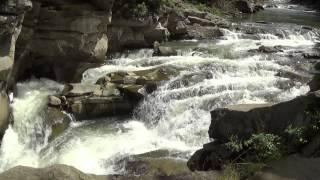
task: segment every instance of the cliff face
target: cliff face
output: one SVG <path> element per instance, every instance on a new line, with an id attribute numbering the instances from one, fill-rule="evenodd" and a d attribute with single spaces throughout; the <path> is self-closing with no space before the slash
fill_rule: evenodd
<path id="1" fill-rule="evenodd" d="M 14 13 L 11 15 L 8 9 L 1 9 L 0 20 L 0 139 L 1 139 L 9 123 L 10 111 L 9 102 L 9 98 L 7 94 L 7 90 L 8 82 L 10 79 L 14 63 L 16 42 L 19 36 L 22 27 L 21 23 L 23 22 L 25 12 L 31 9 L 32 5 L 29 0 L 21 1 L 19 7 L 15 7 Z M 2 2 L 0 5 L 3 5 Z"/>
<path id="2" fill-rule="evenodd" d="M 27 13 L 24 21 L 21 35 L 17 43 L 16 61 L 12 78 L 28 78 L 31 74 L 41 77 L 46 77 L 54 79 L 58 81 L 66 82 L 79 81 L 81 78 L 82 72 L 88 68 L 98 66 L 103 62 L 108 48 L 107 27 L 111 20 L 113 0 L 96 0 L 88 1 L 74 0 L 70 1 L 60 0 L 33 0 L 33 8 L 31 12 Z"/>

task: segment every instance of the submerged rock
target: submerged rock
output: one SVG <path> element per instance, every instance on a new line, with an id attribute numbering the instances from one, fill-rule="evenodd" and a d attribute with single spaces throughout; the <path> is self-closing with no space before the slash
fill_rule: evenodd
<path id="1" fill-rule="evenodd" d="M 178 52 L 174 49 L 171 47 L 169 47 L 159 46 L 155 44 L 154 47 L 153 57 L 154 56 L 177 56 L 178 54 Z"/>
<path id="2" fill-rule="evenodd" d="M 69 116 L 65 113 L 59 110 L 59 109 L 48 107 L 45 114 L 46 114 L 45 122 L 46 126 L 49 126 L 51 130 L 51 134 L 49 137 L 49 141 L 53 140 L 54 139 L 60 135 L 67 129 L 68 129 L 71 122 L 71 117 Z"/>
<path id="3" fill-rule="evenodd" d="M 272 46 L 274 47 L 268 46 L 261 46 L 257 49 L 249 50 L 249 52 L 255 52 L 268 53 L 272 53 L 283 52 L 282 48 L 284 47 L 280 46 Z"/>

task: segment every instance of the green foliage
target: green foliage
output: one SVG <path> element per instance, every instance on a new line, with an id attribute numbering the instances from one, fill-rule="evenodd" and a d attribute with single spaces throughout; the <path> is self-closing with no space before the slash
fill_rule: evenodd
<path id="1" fill-rule="evenodd" d="M 139 4 L 135 4 L 137 5 L 132 9 L 132 13 L 137 17 L 144 17 L 148 15 L 149 11 L 147 5 L 146 6 L 145 2 L 143 2 Z"/>
<path id="2" fill-rule="evenodd" d="M 249 148 L 253 150 L 256 154 L 256 156 L 258 160 L 258 162 L 268 162 L 274 160 L 280 159 L 282 157 L 281 152 L 281 141 L 280 143 L 281 138 L 278 136 L 271 134 L 266 134 L 263 133 L 259 134 L 253 134 L 251 138 L 244 142 L 244 145 Z"/>
<path id="3" fill-rule="evenodd" d="M 285 131 L 285 132 L 287 136 L 287 143 L 289 142 L 295 147 L 300 147 L 308 143 L 308 140 L 306 136 L 305 138 L 305 134 L 306 128 L 304 127 L 294 128 L 290 125 Z"/>
<path id="4" fill-rule="evenodd" d="M 238 173 L 238 175 L 241 179 L 246 178 L 252 176 L 256 172 L 261 170 L 265 166 L 267 162 L 280 159 L 282 156 L 281 137 L 271 134 L 259 133 L 261 134 L 253 134 L 249 139 L 245 140 L 241 140 L 236 136 L 232 136 L 229 141 L 229 142 L 225 144 L 230 150 L 239 155 L 231 161 L 229 166 L 234 166 Z"/>
<path id="5" fill-rule="evenodd" d="M 231 150 L 234 152 L 239 152 L 244 150 L 244 146 L 243 142 L 241 142 L 238 138 L 238 137 L 233 135 L 233 137 L 232 135 L 228 143 L 226 143 L 226 146 Z"/>
<path id="6" fill-rule="evenodd" d="M 161 0 L 161 5 L 164 6 L 171 7 L 171 8 L 175 7 L 175 1 L 173 0 Z"/>
<path id="7" fill-rule="evenodd" d="M 158 12 L 160 8 L 160 2 L 163 0 L 131 0 L 129 1 L 125 0 L 118 0 L 114 2 L 113 10 L 114 16 L 120 16 L 126 18 L 138 18 L 145 17 L 147 16 Z"/>
<path id="8" fill-rule="evenodd" d="M 239 140 L 236 136 L 232 136 L 230 140 L 226 145 L 228 148 L 234 152 L 240 153 L 240 157 L 236 157 L 238 158 L 234 160 L 238 162 L 238 159 L 243 159 L 244 157 L 244 161 L 246 161 L 245 159 L 249 157 L 250 159 L 260 163 L 268 162 L 274 160 L 276 160 L 282 157 L 281 148 L 281 138 L 278 136 L 271 134 L 267 134 L 261 133 L 259 134 L 255 134 L 251 136 L 248 140 L 243 141 Z"/>

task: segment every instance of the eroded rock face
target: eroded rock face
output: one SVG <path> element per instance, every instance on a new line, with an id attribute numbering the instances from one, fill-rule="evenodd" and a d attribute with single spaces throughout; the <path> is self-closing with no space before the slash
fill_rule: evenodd
<path id="1" fill-rule="evenodd" d="M 31 74 L 40 77 L 47 77 L 64 82 L 72 82 L 81 80 L 82 72 L 91 67 L 99 66 L 104 60 L 108 47 L 107 26 L 111 21 L 111 11 L 113 0 L 99 1 L 100 0 L 86 1 L 49 1 L 41 0 L 39 1 L 33 1 L 33 8 L 31 12 L 27 14 L 23 23 L 22 34 L 17 43 L 17 52 L 14 75 L 21 78 L 28 78 Z"/>
<path id="2" fill-rule="evenodd" d="M 24 18 L 24 13 L 32 8 L 32 3 L 28 0 L 19 1 L 19 7 L 15 7 L 13 10 L 16 12 L 14 16 L 10 15 L 0 15 L 0 138 L 1 140 L 4 133 L 8 126 L 10 119 L 9 121 L 11 111 L 9 106 L 8 89 L 8 83 L 10 80 L 14 63 L 15 56 L 16 42 L 19 36 L 21 29 L 21 24 Z"/>
<path id="3" fill-rule="evenodd" d="M 136 49 L 141 48 L 152 47 L 153 43 L 156 41 L 162 42 L 167 40 L 170 34 L 169 31 L 158 22 L 153 20 L 152 17 L 147 17 L 142 20 L 130 19 L 114 18 L 111 25 L 108 28 L 108 34 L 110 45 L 110 51 L 120 51 L 126 49 Z"/>
<path id="4" fill-rule="evenodd" d="M 163 15 L 161 22 L 167 27 L 170 33 L 170 37 L 173 39 L 214 39 L 222 36 L 223 35 L 219 28 L 220 27 L 228 27 L 229 23 L 222 18 L 208 13 L 187 9 L 182 12 L 171 11 L 168 13 Z"/>

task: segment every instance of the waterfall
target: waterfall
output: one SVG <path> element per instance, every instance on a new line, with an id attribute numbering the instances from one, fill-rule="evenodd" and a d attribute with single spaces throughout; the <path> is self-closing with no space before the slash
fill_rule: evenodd
<path id="1" fill-rule="evenodd" d="M 50 133 L 50 129 L 47 128 L 44 123 L 44 109 L 47 104 L 47 96 L 50 94 L 57 93 L 61 90 L 62 86 L 56 82 L 44 79 L 38 80 L 31 80 L 27 82 L 17 84 L 17 97 L 15 97 L 12 104 L 14 120 L 14 124 L 9 126 L 3 138 L 0 154 L 0 169 L 1 171 L 17 165 L 24 165 L 38 167 L 38 154 L 47 144 Z"/>
<path id="2" fill-rule="evenodd" d="M 306 31 L 300 26 L 300 30 L 296 31 L 289 25 L 284 25 L 275 31 L 271 31 L 269 27 L 254 24 L 267 31 L 251 35 L 242 32 L 222 29 L 224 35 L 220 40 L 192 41 L 179 41 L 166 44 L 175 47 L 180 52 L 178 56 L 162 57 L 152 57 L 152 50 L 144 49 L 116 55 L 103 66 L 87 70 L 83 75 L 82 84 L 93 84 L 102 76 L 108 73 L 119 71 L 132 71 L 156 68 L 168 68 L 178 71 L 178 75 L 167 81 L 161 83 L 156 91 L 146 96 L 144 100 L 136 107 L 133 117 L 125 119 L 118 117 L 107 117 L 94 121 L 72 122 L 68 130 L 51 142 L 47 142 L 50 131 L 44 123 L 44 109 L 47 103 L 47 95 L 54 94 L 61 91 L 62 85 L 52 81 L 43 79 L 22 82 L 17 85 L 18 95 L 14 99 L 12 104 L 14 117 L 14 124 L 9 127 L 4 136 L 0 153 L 0 172 L 20 164 L 35 167 L 43 167 L 53 164 L 60 163 L 73 166 L 87 173 L 102 174 L 125 173 L 117 168 L 119 159 L 133 155 L 164 149 L 173 152 L 179 152 L 179 156 L 173 153 L 170 157 L 185 160 L 205 143 L 210 141 L 207 133 L 211 118 L 210 111 L 230 104 L 263 103 L 271 102 L 276 103 L 292 99 L 309 91 L 307 82 L 311 76 L 308 73 L 309 61 L 301 61 L 291 57 L 289 53 L 313 48 L 318 41 L 319 34 L 315 31 Z M 284 46 L 283 52 L 269 54 L 251 51 L 263 46 Z M 280 71 L 306 76 L 306 78 L 297 80 L 287 76 L 279 76 Z"/>

